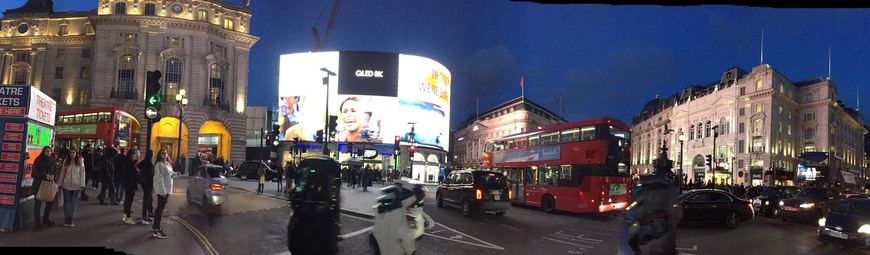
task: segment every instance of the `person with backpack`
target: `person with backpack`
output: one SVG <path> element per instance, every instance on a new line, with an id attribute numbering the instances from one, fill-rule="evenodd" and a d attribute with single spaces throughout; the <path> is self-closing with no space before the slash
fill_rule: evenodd
<path id="1" fill-rule="evenodd" d="M 100 205 L 109 205 L 105 200 L 108 196 L 111 205 L 116 205 L 120 204 L 115 201 L 115 183 L 114 179 L 115 175 L 115 158 L 118 152 L 114 147 L 106 147 L 106 151 L 100 160 L 101 162 L 100 172 L 101 186 L 101 191 L 97 197 Z"/>

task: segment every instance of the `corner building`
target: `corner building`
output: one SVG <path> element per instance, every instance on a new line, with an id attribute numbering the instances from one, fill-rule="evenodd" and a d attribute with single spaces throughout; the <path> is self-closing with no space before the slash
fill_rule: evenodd
<path id="1" fill-rule="evenodd" d="M 145 147 L 148 123 L 144 115 L 146 72 L 156 70 L 161 70 L 162 118 L 154 121 L 150 149 L 168 148 L 171 156 L 175 157 L 180 147 L 182 157 L 192 157 L 195 153 L 207 151 L 217 156 L 238 161 L 244 160 L 246 119 L 244 114 L 247 96 L 247 79 L 250 49 L 259 38 L 249 33 L 251 14 L 247 0 L 241 5 L 227 3 L 221 0 L 99 0 L 95 10 L 84 12 L 54 12 L 52 0 L 30 0 L 19 8 L 6 10 L 0 23 L 0 49 L 3 53 L 0 70 L 0 81 L 4 84 L 29 84 L 39 89 L 58 101 L 58 112 L 105 107 L 117 107 L 134 115 L 141 124 L 139 147 Z M 184 108 L 179 145 L 179 117 L 182 112 L 174 97 L 180 89 L 185 89 L 188 103 Z"/>
<path id="2" fill-rule="evenodd" d="M 832 78 L 814 78 L 793 82 L 766 63 L 747 72 L 737 67 L 725 71 L 719 80 L 706 86 L 690 86 L 666 99 L 657 97 L 646 104 L 638 116 L 633 117 L 632 156 L 632 173 L 650 173 L 653 167 L 652 162 L 662 146 L 667 145 L 669 158 L 674 160 L 674 172 L 682 171 L 686 176 L 685 182 L 756 185 L 799 185 L 810 179 L 798 172 L 800 154 L 805 153 L 824 153 L 828 155 L 826 165 L 831 169 L 824 177 L 826 183 L 855 187 L 864 183 L 864 136 L 869 131 L 862 125 L 863 116 L 857 109 L 847 108 L 838 98 L 839 91 Z M 714 162 L 712 169 L 706 163 L 706 155 L 711 155 Z"/>

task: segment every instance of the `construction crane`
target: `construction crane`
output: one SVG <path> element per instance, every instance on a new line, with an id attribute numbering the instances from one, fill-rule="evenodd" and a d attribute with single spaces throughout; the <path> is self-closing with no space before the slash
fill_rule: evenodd
<path id="1" fill-rule="evenodd" d="M 335 22 L 336 17 L 340 4 L 340 0 L 336 0 L 332 10 L 332 12 L 325 31 L 323 41 L 321 41 L 319 33 L 316 27 L 316 25 L 311 27 L 311 31 L 313 35 L 315 42 L 314 52 L 322 52 L 326 47 L 329 41 L 330 35 Z"/>

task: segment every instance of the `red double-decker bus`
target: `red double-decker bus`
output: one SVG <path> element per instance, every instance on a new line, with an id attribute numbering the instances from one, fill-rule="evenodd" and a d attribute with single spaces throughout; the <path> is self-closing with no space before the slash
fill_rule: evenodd
<path id="1" fill-rule="evenodd" d="M 597 118 L 563 124 L 493 139 L 486 140 L 482 164 L 486 168 L 504 173 L 510 180 L 513 204 L 540 206 L 547 213 L 555 210 L 573 212 L 605 212 L 625 208 L 630 201 L 630 128 L 624 123 L 614 118 Z"/>
<path id="2" fill-rule="evenodd" d="M 136 117 L 119 108 L 96 108 L 58 113 L 55 128 L 56 133 L 55 146 L 59 147 L 74 148 L 82 148 L 89 143 L 94 148 L 104 148 L 114 146 L 121 148 L 126 148 L 139 143 L 140 125 Z"/>

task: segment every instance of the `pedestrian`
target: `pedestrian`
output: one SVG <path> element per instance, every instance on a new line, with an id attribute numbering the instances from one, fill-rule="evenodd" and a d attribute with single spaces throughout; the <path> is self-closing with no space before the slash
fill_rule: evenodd
<path id="1" fill-rule="evenodd" d="M 283 192 L 283 182 L 284 174 L 284 169 L 281 165 L 279 161 L 276 165 L 277 175 L 275 178 L 276 178 L 277 182 L 277 191 L 279 192 Z"/>
<path id="2" fill-rule="evenodd" d="M 53 158 L 53 151 L 51 147 L 44 146 L 41 153 L 34 161 L 31 175 L 33 179 L 32 189 L 35 193 L 40 187 L 44 182 L 47 186 L 51 182 L 55 182 L 56 170 L 56 165 Z M 47 228 L 55 224 L 49 218 L 53 203 L 52 201 L 42 201 L 36 198 L 34 206 L 34 213 L 35 231 L 42 231 L 44 224 Z"/>
<path id="3" fill-rule="evenodd" d="M 92 158 L 92 165 L 94 173 L 94 178 L 91 179 L 91 185 L 94 190 L 100 190 L 101 175 L 100 171 L 101 167 L 100 159 L 104 158 L 103 157 L 103 149 L 99 147 L 96 147 L 93 153 Z"/>
<path id="4" fill-rule="evenodd" d="M 91 145 L 87 143 L 81 152 L 81 157 L 83 158 L 83 162 L 85 171 L 85 183 L 96 178 L 93 170 L 93 159 L 91 149 Z M 86 193 L 87 188 L 83 186 L 80 199 L 83 201 L 88 201 L 89 197 Z"/>
<path id="5" fill-rule="evenodd" d="M 153 188 L 154 172 L 153 151 L 149 149 L 146 153 L 145 157 L 141 160 L 138 166 L 139 170 L 139 176 L 138 181 L 143 190 L 142 209 L 142 217 L 141 222 L 144 226 L 152 223 L 153 213 Z"/>
<path id="6" fill-rule="evenodd" d="M 287 163 L 284 168 L 285 183 L 283 192 L 286 194 L 290 193 L 293 187 L 293 178 L 295 174 L 295 168 L 292 163 L 293 162 L 287 162 Z"/>
<path id="7" fill-rule="evenodd" d="M 122 220 L 124 223 L 132 225 L 137 223 L 131 218 L 132 210 L 132 205 L 137 189 L 139 171 L 137 167 L 140 155 L 139 154 L 138 148 L 134 147 L 128 151 L 126 156 L 121 160 L 123 165 L 121 165 L 123 174 L 121 175 L 123 179 L 121 182 L 125 190 L 123 205 L 123 214 Z"/>
<path id="8" fill-rule="evenodd" d="M 84 160 L 81 154 L 78 154 L 77 149 L 70 149 L 69 153 L 62 163 L 62 167 L 60 181 L 63 194 L 64 204 L 63 202 L 64 212 L 64 227 L 74 227 L 74 219 L 80 194 L 86 187 L 86 173 Z"/>
<path id="9" fill-rule="evenodd" d="M 114 180 L 115 176 L 115 157 L 118 151 L 111 147 L 106 147 L 105 152 L 101 159 L 100 158 L 101 163 L 100 172 L 101 183 L 100 192 L 97 198 L 100 205 L 109 205 L 104 201 L 107 197 L 110 201 L 110 205 L 118 205 L 118 203 L 114 200 L 115 194 Z"/>
<path id="10" fill-rule="evenodd" d="M 124 184 L 125 176 L 124 178 L 125 170 L 125 166 L 128 160 L 123 149 L 115 149 L 119 151 L 115 158 L 115 174 L 114 179 L 115 195 L 114 199 L 116 203 L 122 203 L 124 198 L 125 190 Z"/>
<path id="11" fill-rule="evenodd" d="M 372 185 L 371 184 L 371 171 L 370 169 L 367 165 L 366 168 L 362 169 L 361 174 L 361 185 L 363 189 L 363 191 L 367 191 L 367 187 Z"/>
<path id="12" fill-rule="evenodd" d="M 257 193 L 261 193 L 260 194 L 264 192 L 265 174 L 265 167 L 264 163 L 260 162 L 258 170 L 258 188 Z"/>
<path id="13" fill-rule="evenodd" d="M 173 185 L 173 178 L 179 174 L 173 171 L 171 160 L 166 149 L 161 149 L 158 154 L 155 161 L 153 182 L 154 190 L 157 196 L 157 206 L 154 213 L 154 219 L 152 227 L 152 236 L 163 239 L 167 237 L 164 230 L 161 226 L 161 221 L 163 213 L 169 197 L 172 193 Z"/>

